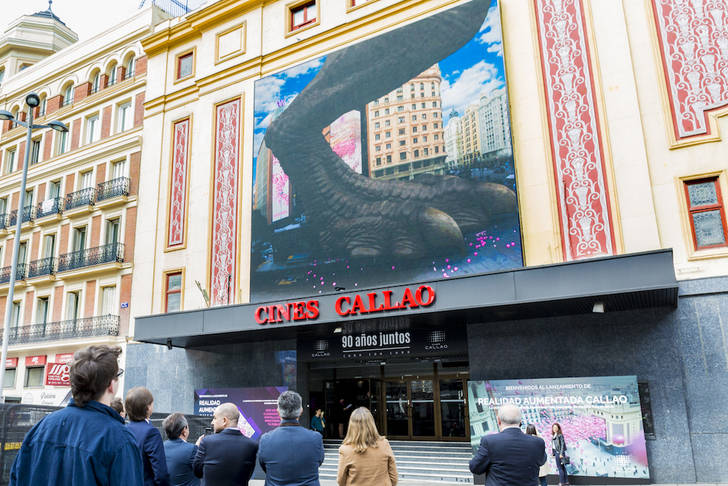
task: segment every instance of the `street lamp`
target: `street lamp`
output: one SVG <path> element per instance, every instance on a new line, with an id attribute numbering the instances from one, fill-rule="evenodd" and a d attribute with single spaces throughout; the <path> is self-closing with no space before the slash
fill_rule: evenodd
<path id="1" fill-rule="evenodd" d="M 27 128 L 26 146 L 19 199 L 18 214 L 17 219 L 8 294 L 6 304 L 4 325 L 2 337 L 2 352 L 0 356 L 0 402 L 4 403 L 5 399 L 3 394 L 10 325 L 13 305 L 14 289 L 17 273 L 18 257 L 25 200 L 26 183 L 31 149 L 33 129 L 50 128 L 59 132 L 68 132 L 68 127 L 60 121 L 52 121 L 45 125 L 39 124 L 33 124 L 33 110 L 40 105 L 40 97 L 35 93 L 31 93 L 26 96 L 25 102 L 28 107 L 27 114 L 27 122 L 15 119 L 14 115 L 8 111 L 0 110 L 0 120 L 9 121 Z"/>

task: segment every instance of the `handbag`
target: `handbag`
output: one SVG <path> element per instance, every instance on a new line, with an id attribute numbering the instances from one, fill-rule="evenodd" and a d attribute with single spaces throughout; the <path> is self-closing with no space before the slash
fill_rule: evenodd
<path id="1" fill-rule="evenodd" d="M 563 466 L 570 464 L 570 458 L 565 453 L 564 455 L 561 459 L 561 462 Z"/>

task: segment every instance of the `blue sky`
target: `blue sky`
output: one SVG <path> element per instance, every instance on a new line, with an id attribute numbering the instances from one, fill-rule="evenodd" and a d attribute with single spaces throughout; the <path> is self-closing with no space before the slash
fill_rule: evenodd
<path id="1" fill-rule="evenodd" d="M 502 53 L 502 38 L 497 0 L 493 0 L 484 23 L 476 36 L 459 50 L 439 62 L 443 80 L 441 87 L 444 119 L 455 109 L 462 115 L 468 105 L 478 101 L 481 96 L 488 96 L 505 88 L 505 77 Z M 315 76 L 325 60 L 324 56 L 262 79 L 255 83 L 255 100 L 254 157 L 257 158 L 257 154 L 267 128 L 274 116 L 275 111 L 288 104 Z"/>

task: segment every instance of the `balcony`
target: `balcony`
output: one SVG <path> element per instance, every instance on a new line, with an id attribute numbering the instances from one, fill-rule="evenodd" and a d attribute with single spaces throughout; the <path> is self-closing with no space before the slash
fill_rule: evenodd
<path id="1" fill-rule="evenodd" d="M 10 277 L 12 266 L 0 268 L 0 284 L 5 284 L 10 281 Z M 27 270 L 27 265 L 23 263 L 18 263 L 17 268 L 16 281 L 24 280 L 26 278 Z"/>
<path id="2" fill-rule="evenodd" d="M 35 206 L 25 206 L 22 212 L 22 223 L 30 222 L 34 219 L 35 215 Z M 16 225 L 18 216 L 18 210 L 14 210 L 9 213 L 7 220 L 7 224 L 10 229 Z"/>
<path id="3" fill-rule="evenodd" d="M 119 263 L 123 262 L 124 252 L 124 245 L 121 243 L 112 243 L 106 245 L 77 251 L 61 255 L 58 260 L 57 272 L 65 272 L 108 263 Z"/>
<path id="4" fill-rule="evenodd" d="M 53 322 L 26 325 L 11 328 L 9 335 L 9 345 L 66 339 L 75 339 L 92 337 L 113 336 L 119 336 L 120 319 L 118 315 L 107 315 Z M 2 329 L 0 329 L 0 336 L 2 336 Z"/>
<path id="5" fill-rule="evenodd" d="M 66 213 L 79 208 L 83 208 L 87 210 L 94 204 L 95 200 L 96 191 L 92 186 L 66 195 L 64 209 Z"/>
<path id="6" fill-rule="evenodd" d="M 49 199 L 42 202 L 37 205 L 35 211 L 35 217 L 36 221 L 46 218 L 43 223 L 51 222 L 59 220 L 63 209 L 63 197 L 57 197 L 55 198 Z"/>
<path id="7" fill-rule="evenodd" d="M 56 260 L 53 256 L 37 260 L 31 262 L 28 268 L 27 277 L 29 279 L 37 277 L 46 276 L 52 275 L 55 271 Z"/>
<path id="8" fill-rule="evenodd" d="M 119 202 L 125 202 L 129 194 L 130 180 L 128 177 L 119 177 L 99 184 L 97 185 L 96 194 L 96 207 L 104 207 L 112 205 Z"/>

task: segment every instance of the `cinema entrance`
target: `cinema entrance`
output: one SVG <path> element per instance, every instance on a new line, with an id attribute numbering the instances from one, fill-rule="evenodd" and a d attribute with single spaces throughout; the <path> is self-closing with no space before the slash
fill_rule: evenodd
<path id="1" fill-rule="evenodd" d="M 403 327 L 396 331 L 378 329 L 347 333 L 345 329 L 328 339 L 299 340 L 299 360 L 309 360 L 306 366 L 311 414 L 319 407 L 324 411 L 327 424 L 326 436 L 335 440 L 345 435 L 349 414 L 361 405 L 370 409 L 381 433 L 392 439 L 407 440 L 468 441 L 469 435 L 467 394 L 468 364 L 464 330 L 451 325 L 446 331 L 442 329 Z M 392 339 L 387 335 L 394 332 L 401 333 L 400 339 Z"/>

